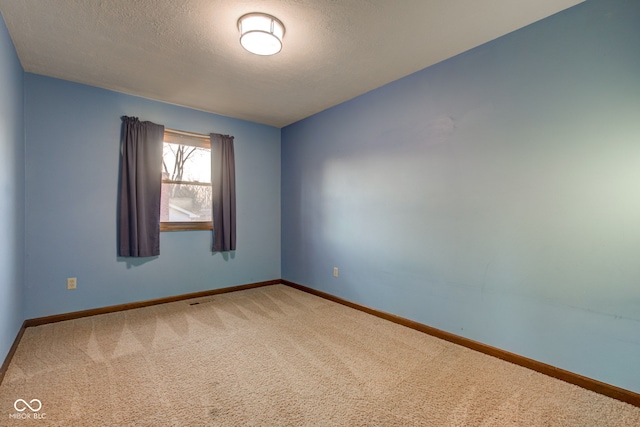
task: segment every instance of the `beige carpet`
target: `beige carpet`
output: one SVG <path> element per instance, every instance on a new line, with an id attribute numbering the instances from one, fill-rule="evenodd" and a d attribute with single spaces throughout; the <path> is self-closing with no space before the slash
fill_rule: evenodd
<path id="1" fill-rule="evenodd" d="M 640 409 L 606 397 L 282 285 L 261 288 L 34 327 L 26 330 L 0 389 L 0 425 L 119 426 L 520 426 L 640 426 Z M 16 399 L 41 400 L 44 420 L 10 418 Z"/>

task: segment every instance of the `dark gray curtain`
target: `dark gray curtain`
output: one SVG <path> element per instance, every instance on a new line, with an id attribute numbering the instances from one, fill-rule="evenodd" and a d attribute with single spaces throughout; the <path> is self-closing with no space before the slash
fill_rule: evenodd
<path id="1" fill-rule="evenodd" d="M 236 205 L 235 182 L 234 137 L 211 133 L 210 137 L 211 143 L 211 167 L 212 171 L 211 178 L 212 185 L 213 241 L 213 252 L 223 252 L 236 250 Z"/>
<path id="2" fill-rule="evenodd" d="M 119 256 L 126 257 L 146 257 L 160 255 L 160 203 L 162 176 L 162 159 L 164 126 L 145 121 L 141 122 L 135 117 L 129 117 L 123 116 L 121 159 L 121 169 L 119 201 Z"/>

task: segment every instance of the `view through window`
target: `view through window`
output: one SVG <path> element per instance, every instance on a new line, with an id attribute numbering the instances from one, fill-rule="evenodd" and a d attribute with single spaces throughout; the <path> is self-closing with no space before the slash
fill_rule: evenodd
<path id="1" fill-rule="evenodd" d="M 212 229 L 212 221 L 211 149 L 209 136 L 165 129 L 163 148 L 162 179 L 161 210 L 161 231 Z"/>

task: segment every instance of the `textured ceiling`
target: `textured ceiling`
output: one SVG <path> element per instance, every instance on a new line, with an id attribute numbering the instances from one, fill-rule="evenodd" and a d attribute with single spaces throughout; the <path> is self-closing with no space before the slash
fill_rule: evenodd
<path id="1" fill-rule="evenodd" d="M 503 35 L 579 3 L 584 0 L 193 0 L 0 0 L 0 8 L 25 71 L 64 79 L 275 126 L 282 127 Z M 283 50 L 275 56 L 261 57 L 246 52 L 238 42 L 237 19 L 243 14 L 257 11 L 269 13 L 281 19 L 286 28 Z"/>

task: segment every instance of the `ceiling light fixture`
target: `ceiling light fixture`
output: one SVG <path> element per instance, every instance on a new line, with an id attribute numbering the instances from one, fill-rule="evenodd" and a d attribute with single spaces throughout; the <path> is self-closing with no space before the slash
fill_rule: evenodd
<path id="1" fill-rule="evenodd" d="M 239 18 L 238 22 L 238 26 L 240 33 L 240 43 L 246 50 L 257 55 L 272 55 L 278 53 L 282 48 L 282 41 L 285 31 L 284 26 L 280 20 L 270 15 L 262 13 L 248 13 Z"/>

